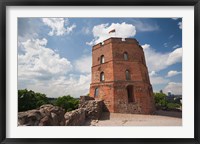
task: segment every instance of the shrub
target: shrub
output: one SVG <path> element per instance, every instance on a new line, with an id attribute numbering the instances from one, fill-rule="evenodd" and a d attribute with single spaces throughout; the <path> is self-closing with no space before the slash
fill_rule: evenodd
<path id="1" fill-rule="evenodd" d="M 71 95 L 64 96 L 57 98 L 47 98 L 45 94 L 37 93 L 31 90 L 23 89 L 25 90 L 18 90 L 18 112 L 25 111 L 38 108 L 39 107 L 42 105 L 46 104 L 50 104 L 58 106 L 63 108 L 67 111 L 71 111 L 78 108 L 79 102 L 79 100 L 70 96 Z"/>
<path id="2" fill-rule="evenodd" d="M 167 105 L 167 109 L 171 110 L 179 108 L 181 105 L 176 103 L 168 103 Z"/>
<path id="3" fill-rule="evenodd" d="M 79 102 L 79 100 L 70 96 L 71 95 L 66 95 L 68 96 L 63 96 L 58 98 L 55 102 L 55 105 L 58 106 L 59 106 L 65 109 L 65 111 L 71 111 L 78 108 Z"/>
<path id="4" fill-rule="evenodd" d="M 156 107 L 160 109 L 161 108 L 162 108 L 166 107 L 167 103 L 168 103 L 166 99 L 166 94 L 162 93 L 154 93 L 154 98 Z"/>
<path id="5" fill-rule="evenodd" d="M 29 90 L 29 91 L 26 89 L 22 90 L 18 90 L 18 109 L 19 113 L 21 111 L 25 111 L 37 108 L 44 104 L 48 104 L 48 100 L 45 94 L 37 93 L 33 92 L 35 91 Z"/>

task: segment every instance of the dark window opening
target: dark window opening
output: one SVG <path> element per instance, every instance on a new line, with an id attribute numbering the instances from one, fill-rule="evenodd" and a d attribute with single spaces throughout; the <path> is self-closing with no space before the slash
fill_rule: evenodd
<path id="1" fill-rule="evenodd" d="M 128 60 L 128 53 L 126 52 L 124 52 L 124 60 Z"/>
<path id="2" fill-rule="evenodd" d="M 100 63 L 103 64 L 105 62 L 104 59 L 104 55 L 102 55 L 100 59 Z"/>
<path id="3" fill-rule="evenodd" d="M 126 70 L 125 74 L 126 76 L 126 80 L 130 80 L 130 74 L 129 70 Z"/>
<path id="4" fill-rule="evenodd" d="M 131 103 L 129 102 L 134 102 L 135 100 L 134 99 L 133 86 L 129 85 L 131 86 L 127 86 L 126 90 L 127 89 L 128 102 Z"/>
<path id="5" fill-rule="evenodd" d="M 104 72 L 101 72 L 100 77 L 100 81 L 104 81 L 105 79 Z"/>
<path id="6" fill-rule="evenodd" d="M 97 87 L 95 90 L 94 97 L 97 97 L 99 93 L 99 89 Z"/>

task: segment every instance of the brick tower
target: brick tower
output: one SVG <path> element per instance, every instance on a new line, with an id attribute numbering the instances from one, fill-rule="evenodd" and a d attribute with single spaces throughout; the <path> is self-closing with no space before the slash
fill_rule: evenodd
<path id="1" fill-rule="evenodd" d="M 155 109 L 154 105 L 153 94 L 152 86 L 151 86 L 148 73 L 148 69 L 146 65 L 143 49 L 139 44 L 137 40 L 132 38 L 123 39 L 121 38 L 110 38 L 101 43 L 93 46 L 92 51 L 92 81 L 90 87 L 90 96 L 100 100 L 104 100 L 105 106 L 109 112 L 124 113 L 136 113 L 149 114 L 153 113 Z"/>

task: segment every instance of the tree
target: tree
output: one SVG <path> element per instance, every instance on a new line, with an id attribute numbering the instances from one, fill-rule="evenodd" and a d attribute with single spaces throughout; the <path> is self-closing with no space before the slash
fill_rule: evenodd
<path id="1" fill-rule="evenodd" d="M 78 108 L 79 100 L 74 98 L 69 95 L 65 96 L 63 96 L 58 98 L 55 102 L 55 105 L 58 106 L 62 107 L 63 108 L 67 111 L 70 111 Z"/>
<path id="2" fill-rule="evenodd" d="M 179 101 L 177 100 L 171 99 L 167 99 L 167 95 L 163 93 L 154 93 L 154 98 L 156 106 L 156 108 L 160 109 L 169 110 L 176 110 L 176 109 L 181 107 L 181 105 Z"/>
<path id="3" fill-rule="evenodd" d="M 29 90 L 29 91 L 26 89 L 22 90 L 18 90 L 18 111 L 25 111 L 37 108 L 44 104 L 48 104 L 48 102 L 49 104 L 48 99 L 45 94 L 37 93 L 33 92 L 35 91 Z"/>
<path id="4" fill-rule="evenodd" d="M 25 90 L 18 90 L 18 112 L 25 111 L 38 108 L 42 105 L 47 104 L 52 104 L 63 108 L 67 111 L 70 111 L 78 108 L 79 102 L 79 100 L 70 96 L 71 95 L 64 96 L 57 98 L 47 98 L 45 94 L 37 93 L 31 90 L 23 89 Z"/>
<path id="5" fill-rule="evenodd" d="M 155 103 L 157 107 L 166 107 L 167 103 L 166 96 L 166 94 L 162 93 L 154 93 L 154 97 Z"/>

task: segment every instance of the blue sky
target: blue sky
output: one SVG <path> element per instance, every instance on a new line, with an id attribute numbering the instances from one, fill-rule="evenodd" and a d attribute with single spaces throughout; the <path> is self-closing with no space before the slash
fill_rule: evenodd
<path id="1" fill-rule="evenodd" d="M 89 93 L 89 88 L 91 80 L 91 50 L 93 45 L 102 41 L 110 37 L 136 38 L 144 49 L 151 82 L 154 92 L 160 91 L 162 89 L 164 93 L 171 92 L 174 94 L 182 94 L 182 18 L 18 18 L 18 89 L 23 89 L 25 88 L 33 90 L 37 92 L 45 93 L 48 97 L 56 97 L 70 94 L 74 97 L 78 97 Z M 116 33 L 107 34 L 111 29 L 115 29 Z"/>

